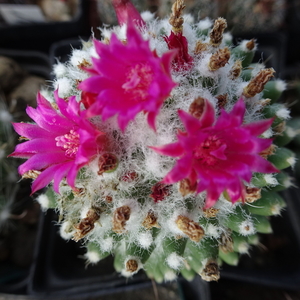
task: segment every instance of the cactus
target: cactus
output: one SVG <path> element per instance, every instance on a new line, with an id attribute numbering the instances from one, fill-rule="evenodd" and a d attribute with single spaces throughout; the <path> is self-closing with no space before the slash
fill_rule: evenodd
<path id="1" fill-rule="evenodd" d="M 238 0 L 228 2 L 225 15 L 229 21 L 229 25 L 232 29 L 234 33 L 238 33 L 253 32 L 268 32 L 281 27 L 284 21 L 286 10 L 286 6 L 287 4 L 285 0 L 252 0 L 248 1 Z"/>
<path id="2" fill-rule="evenodd" d="M 29 158 L 19 169 L 20 173 L 34 179 L 32 187 L 33 192 L 48 185 L 48 191 L 37 198 L 44 209 L 55 208 L 60 212 L 61 234 L 63 238 L 84 241 L 87 251 L 85 256 L 89 263 L 95 263 L 113 253 L 115 269 L 125 276 L 131 276 L 141 269 L 158 282 L 174 279 L 179 274 L 190 280 L 198 273 L 206 281 L 218 280 L 221 261 L 237 266 L 239 257 L 259 241 L 256 233 L 271 233 L 269 217 L 280 213 L 286 204 L 276 191 L 288 187 L 288 176 L 278 171 L 295 164 L 294 153 L 280 145 L 272 144 L 273 138 L 285 133 L 284 123 L 289 117 L 289 111 L 285 106 L 264 98 L 265 93 L 278 97 L 278 90 L 272 79 L 275 71 L 251 63 L 257 46 L 254 40 L 243 41 L 235 47 L 231 44 L 230 35 L 225 33 L 226 21 L 220 17 L 213 23 L 206 20 L 190 25 L 182 15 L 184 7 L 183 0 L 175 0 L 169 20 L 155 20 L 148 17 L 144 20 L 134 13 L 137 25 L 118 10 L 120 26 L 102 29 L 102 41 L 84 42 L 81 50 L 74 50 L 68 62 L 55 65 L 54 94 L 44 93 L 38 94 L 38 109 L 28 108 L 27 112 L 37 124 L 15 123 L 16 131 L 29 140 L 17 146 L 11 156 Z"/>
<path id="3" fill-rule="evenodd" d="M 0 101 L 0 231 L 7 229 L 7 222 L 10 217 L 12 208 L 14 203 L 14 197 L 19 187 L 15 184 L 16 180 L 17 182 L 16 161 L 12 161 L 7 158 L 7 156 L 13 149 L 15 145 L 16 141 L 16 136 L 13 131 L 11 124 L 13 117 L 10 113 L 4 101 L 1 96 Z"/>

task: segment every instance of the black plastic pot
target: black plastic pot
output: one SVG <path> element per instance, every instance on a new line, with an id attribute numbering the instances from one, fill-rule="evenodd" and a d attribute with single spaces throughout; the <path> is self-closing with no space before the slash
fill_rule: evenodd
<path id="1" fill-rule="evenodd" d="M 0 48 L 0 55 L 8 57 L 14 60 L 26 71 L 30 74 L 40 76 L 46 79 L 50 79 L 51 69 L 52 71 L 52 66 L 50 63 L 48 55 L 38 51 L 27 51 L 16 49 L 8 49 Z"/>
<path id="2" fill-rule="evenodd" d="M 77 13 L 71 21 L 58 22 L 34 23 L 18 25 L 4 26 L 0 27 L 0 48 L 15 48 L 29 50 L 37 50 L 47 52 L 51 44 L 57 41 L 68 38 L 78 38 L 79 36 L 89 34 L 91 30 L 90 29 L 88 17 L 88 0 L 80 0 Z"/>
<path id="3" fill-rule="evenodd" d="M 0 265 L 0 293 L 25 294 L 27 289 L 29 271 L 31 267 L 24 263 L 22 266 L 18 265 L 10 259 L 1 260 Z M 0 55 L 5 56 L 14 60 L 30 75 L 36 75 L 48 79 L 50 78 L 51 67 L 50 65 L 48 56 L 42 53 L 35 51 L 24 51 L 13 49 L 0 49 Z M 5 234 L 2 240 L 8 241 L 9 244 L 16 240 L 16 236 L 22 234 L 21 232 L 25 232 L 28 233 L 28 239 L 24 241 L 23 249 L 28 248 L 24 253 L 30 253 L 29 257 L 23 259 L 29 261 L 33 255 L 34 247 L 34 239 L 37 231 L 36 224 L 25 224 L 22 220 L 10 220 L 9 234 Z M 36 204 L 30 196 L 31 191 L 30 186 L 32 181 L 24 180 L 22 182 L 16 183 L 18 186 L 18 191 L 16 194 L 12 208 L 11 213 L 16 216 L 22 215 L 23 211 L 30 210 Z M 13 252 L 14 248 L 9 251 Z M 19 256 L 23 255 L 19 252 Z M 16 160 L 11 162 L 16 163 Z M 24 240 L 26 237 L 24 234 Z"/>

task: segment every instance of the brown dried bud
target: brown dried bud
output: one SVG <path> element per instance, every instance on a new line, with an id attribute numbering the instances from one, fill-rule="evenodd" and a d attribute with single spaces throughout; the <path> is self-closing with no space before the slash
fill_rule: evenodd
<path id="1" fill-rule="evenodd" d="M 219 46 L 221 44 L 223 37 L 223 33 L 227 26 L 227 23 L 225 19 L 221 17 L 219 17 L 219 18 L 215 20 L 214 25 L 210 33 L 210 44 L 215 47 Z"/>
<path id="2" fill-rule="evenodd" d="M 256 43 L 255 39 L 252 39 L 246 43 L 246 48 L 250 51 L 254 49 L 256 45 Z"/>
<path id="3" fill-rule="evenodd" d="M 85 59 L 83 59 L 83 61 L 79 63 L 77 67 L 81 69 L 86 68 L 92 66 L 92 64 Z"/>
<path id="4" fill-rule="evenodd" d="M 201 97 L 199 97 L 195 99 L 194 100 L 191 104 L 189 108 L 189 113 L 193 116 L 198 119 L 200 119 L 204 110 L 205 103 L 205 99 Z"/>
<path id="5" fill-rule="evenodd" d="M 172 31 L 176 33 L 176 32 L 180 32 L 182 31 L 182 27 L 184 20 L 182 16 L 182 12 L 185 7 L 184 2 L 184 0 L 176 0 L 172 6 L 172 12 L 170 16 L 169 21 L 170 25 L 172 25 Z"/>
<path id="6" fill-rule="evenodd" d="M 227 99 L 228 95 L 226 94 L 222 94 L 224 95 L 220 95 L 216 96 L 217 101 L 218 99 L 217 105 L 219 109 L 224 108 L 227 103 L 228 100 Z"/>
<path id="7" fill-rule="evenodd" d="M 137 261 L 133 259 L 130 259 L 126 262 L 125 267 L 127 272 L 133 273 L 137 271 L 139 267 L 138 263 Z"/>
<path id="8" fill-rule="evenodd" d="M 113 226 L 112 230 L 117 233 L 123 233 L 125 230 L 126 221 L 128 221 L 130 217 L 131 210 L 129 206 L 124 205 L 116 209 L 113 214 Z"/>
<path id="9" fill-rule="evenodd" d="M 219 50 L 211 56 L 208 66 L 210 71 L 215 71 L 225 66 L 228 62 L 230 58 L 230 51 L 228 47 L 226 47 L 224 48 Z"/>
<path id="10" fill-rule="evenodd" d="M 194 52 L 196 55 L 207 50 L 208 50 L 208 44 L 206 43 L 201 42 L 203 41 L 198 40 L 196 43 L 196 45 L 194 51 Z"/>
<path id="11" fill-rule="evenodd" d="M 234 251 L 233 244 L 233 240 L 229 233 L 222 233 L 220 237 L 219 246 L 220 249 L 225 253 L 233 252 Z"/>
<path id="12" fill-rule="evenodd" d="M 249 98 L 253 97 L 257 94 L 263 91 L 265 84 L 269 81 L 271 77 L 273 77 L 275 72 L 273 68 L 267 68 L 269 69 L 264 69 L 259 72 L 249 83 L 244 89 L 243 91 L 243 95 L 247 98 Z"/>
<path id="13" fill-rule="evenodd" d="M 212 260 L 209 260 L 206 264 L 203 270 L 201 271 L 200 275 L 202 279 L 209 282 L 212 281 L 218 281 L 220 277 L 220 274 L 219 267 L 216 261 Z"/>
<path id="14" fill-rule="evenodd" d="M 247 187 L 246 185 L 246 191 L 245 202 L 250 203 L 252 203 L 261 198 L 261 189 L 256 187 Z"/>
<path id="15" fill-rule="evenodd" d="M 286 122 L 284 121 L 280 123 L 275 127 L 274 126 L 273 130 L 276 135 L 280 135 L 285 131 L 286 127 Z"/>
<path id="16" fill-rule="evenodd" d="M 22 175 L 22 179 L 36 179 L 41 173 L 41 171 L 34 170 L 30 170 L 26 172 Z"/>
<path id="17" fill-rule="evenodd" d="M 163 183 L 159 182 L 152 186 L 151 189 L 152 193 L 150 195 L 151 199 L 152 197 L 155 203 L 156 202 L 164 200 L 170 193 L 170 189 L 171 185 L 167 185 Z"/>
<path id="18" fill-rule="evenodd" d="M 193 186 L 188 178 L 185 178 L 179 182 L 179 191 L 184 198 L 187 195 L 195 192 L 197 187 L 197 183 L 195 182 Z"/>
<path id="19" fill-rule="evenodd" d="M 76 225 L 73 227 L 77 230 L 76 231 L 74 235 L 73 240 L 77 242 L 78 241 L 81 239 L 94 229 L 94 223 L 99 220 L 102 210 L 99 208 L 93 207 L 87 212 L 87 216 L 84 218 Z"/>
<path id="20" fill-rule="evenodd" d="M 117 168 L 118 164 L 118 160 L 116 156 L 113 154 L 109 153 L 105 153 L 99 157 L 98 164 L 99 168 L 98 173 L 98 175 L 102 175 L 104 172 L 108 172 L 108 173 L 113 171 Z"/>
<path id="21" fill-rule="evenodd" d="M 147 212 L 147 215 L 143 221 L 142 226 L 143 226 L 147 229 L 150 229 L 154 227 L 158 228 L 160 227 L 157 221 L 157 218 L 152 210 L 149 210 L 148 214 Z"/>
<path id="22" fill-rule="evenodd" d="M 217 214 L 219 211 L 219 209 L 214 208 L 210 208 L 208 209 L 204 209 L 203 212 L 205 217 L 208 218 L 215 218 Z"/>
<path id="23" fill-rule="evenodd" d="M 277 147 L 276 145 L 272 144 L 268 147 L 268 148 L 259 153 L 260 156 L 266 159 L 269 158 L 267 157 L 274 154 Z"/>
<path id="24" fill-rule="evenodd" d="M 231 70 L 230 69 L 230 73 L 229 77 L 234 80 L 235 79 L 237 79 L 240 75 L 242 71 L 242 61 L 240 60 L 236 60 Z"/>
<path id="25" fill-rule="evenodd" d="M 178 228 L 188 236 L 191 240 L 195 242 L 199 242 L 201 240 L 205 233 L 203 229 L 199 224 L 192 220 L 187 217 L 180 215 L 175 222 L 176 222 Z"/>

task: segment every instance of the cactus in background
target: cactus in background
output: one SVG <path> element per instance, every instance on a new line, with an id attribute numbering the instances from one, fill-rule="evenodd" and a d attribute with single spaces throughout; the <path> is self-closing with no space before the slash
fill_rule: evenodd
<path id="1" fill-rule="evenodd" d="M 284 21 L 287 3 L 287 1 L 283 0 L 246 0 L 248 1 L 240 0 L 234 0 L 232 1 L 227 1 L 226 7 L 223 7 L 224 14 L 229 22 L 229 26 L 232 30 L 233 33 L 250 32 L 254 31 L 257 32 L 268 32 L 280 28 Z"/>
<path id="2" fill-rule="evenodd" d="M 54 84 L 55 92 L 38 94 L 38 108 L 27 108 L 27 113 L 36 123 L 15 123 L 14 128 L 26 141 L 18 145 L 11 156 L 29 159 L 18 168 L 21 175 L 33 178 L 32 192 L 49 185 L 48 191 L 37 198 L 44 209 L 55 208 L 60 212 L 61 236 L 66 239 L 83 240 L 87 248 L 86 257 L 89 263 L 96 263 L 113 253 L 115 270 L 130 277 L 141 269 L 158 282 L 174 279 L 180 273 L 189 280 L 199 273 L 205 281 L 219 280 L 219 266 L 223 261 L 236 266 L 240 255 L 248 252 L 250 247 L 258 243 L 258 233 L 272 233 L 269 217 L 280 213 L 286 204 L 276 191 L 289 187 L 291 182 L 285 173 L 279 171 L 295 164 L 294 153 L 284 147 L 285 143 L 275 144 L 277 137 L 285 137 L 285 122 L 290 118 L 288 108 L 275 102 L 286 87 L 283 81 L 274 79 L 274 70 L 252 62 L 256 46 L 255 40 L 243 41 L 235 47 L 231 41 L 230 34 L 224 34 L 227 25 L 225 19 L 219 18 L 213 23 L 207 19 L 191 25 L 183 14 L 184 1 L 175 0 L 169 20 L 154 20 L 151 13 L 146 12 L 141 15 L 143 20 L 134 12 L 125 25 L 102 29 L 103 40 L 83 43 L 82 50 L 74 50 L 67 64 L 59 63 L 53 67 L 56 78 Z M 124 16 L 124 11 L 118 11 L 117 16 Z M 124 24 L 124 17 L 118 20 Z"/>
<path id="3" fill-rule="evenodd" d="M 19 187 L 16 185 L 17 177 L 16 166 L 17 166 L 16 162 L 17 161 L 13 162 L 6 157 L 12 151 L 15 146 L 16 142 L 16 136 L 13 131 L 11 124 L 13 117 L 8 110 L 2 98 L 0 98 L 0 232 L 6 228 L 7 221 L 10 217 L 11 211 L 16 193 Z"/>

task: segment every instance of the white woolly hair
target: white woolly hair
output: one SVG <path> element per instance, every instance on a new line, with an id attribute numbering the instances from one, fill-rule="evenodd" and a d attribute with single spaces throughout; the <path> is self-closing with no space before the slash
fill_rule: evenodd
<path id="1" fill-rule="evenodd" d="M 172 271 L 173 270 L 169 270 L 165 272 L 164 275 L 164 280 L 167 281 L 174 281 L 177 277 L 177 276 L 176 272 Z"/>
<path id="2" fill-rule="evenodd" d="M 54 82 L 54 86 L 55 90 L 58 89 L 58 96 L 62 98 L 67 97 L 71 94 L 72 88 L 73 83 L 71 79 L 64 77 L 63 78 L 59 78 Z"/>
<path id="3" fill-rule="evenodd" d="M 268 185 L 273 186 L 279 185 L 278 184 L 278 183 L 277 179 L 276 179 L 274 174 L 265 174 L 263 175 L 264 179 Z"/>
<path id="4" fill-rule="evenodd" d="M 53 68 L 53 72 L 56 77 L 56 78 L 60 78 L 64 76 L 66 76 L 67 72 L 68 71 L 66 66 L 65 65 L 65 64 L 58 62 L 60 63 L 55 64 Z"/>
<path id="5" fill-rule="evenodd" d="M 89 263 L 94 264 L 98 263 L 101 259 L 100 254 L 95 251 L 87 251 L 84 256 L 85 256 L 85 257 Z"/>
<path id="6" fill-rule="evenodd" d="M 287 83 L 284 81 L 280 79 L 276 79 L 278 80 L 275 80 L 275 86 L 277 90 L 281 92 L 285 91 L 287 87 Z"/>
<path id="7" fill-rule="evenodd" d="M 91 61 L 90 56 L 90 54 L 86 51 L 84 50 L 74 49 L 70 58 L 70 62 L 74 67 L 78 67 L 79 65 L 85 61 L 89 62 Z"/>
<path id="8" fill-rule="evenodd" d="M 253 223 L 251 219 L 250 218 L 246 220 L 244 220 L 244 221 L 240 223 L 239 228 L 239 233 L 244 236 L 246 236 L 254 234 L 256 231 Z"/>
<path id="9" fill-rule="evenodd" d="M 183 257 L 178 255 L 176 252 L 172 252 L 166 259 L 166 264 L 167 262 L 168 266 L 175 270 L 179 270 L 183 264 L 184 263 L 184 259 Z"/>
<path id="10" fill-rule="evenodd" d="M 49 199 L 47 195 L 46 194 L 43 194 L 39 195 L 36 199 L 37 201 L 40 205 L 43 211 L 46 211 L 49 207 Z"/>
<path id="11" fill-rule="evenodd" d="M 199 22 L 197 25 L 198 28 L 202 30 L 204 30 L 208 29 L 212 27 L 213 23 L 211 19 L 207 17 L 207 18 L 204 19 L 200 21 Z"/>
<path id="12" fill-rule="evenodd" d="M 142 19 L 146 22 L 152 21 L 155 17 L 155 14 L 150 12 L 151 11 L 145 11 L 141 13 L 141 15 Z"/>
<path id="13" fill-rule="evenodd" d="M 67 221 L 66 221 L 62 223 L 60 227 L 60 235 L 63 239 L 68 240 L 72 238 L 75 232 L 75 231 L 72 226 L 71 222 Z"/>
<path id="14" fill-rule="evenodd" d="M 153 237 L 151 233 L 152 232 L 147 231 L 146 232 L 142 232 L 138 234 L 137 239 L 137 243 L 144 249 L 148 249 L 151 245 L 153 242 Z"/>
<path id="15" fill-rule="evenodd" d="M 283 107 L 279 108 L 276 112 L 276 116 L 277 116 L 282 119 L 286 120 L 290 118 L 290 113 L 289 109 L 285 108 L 286 107 Z"/>

